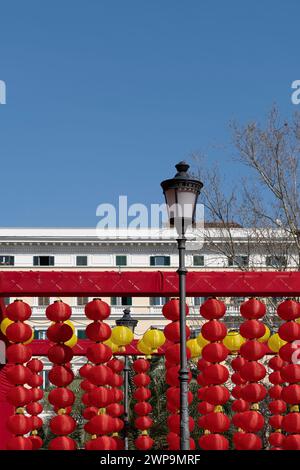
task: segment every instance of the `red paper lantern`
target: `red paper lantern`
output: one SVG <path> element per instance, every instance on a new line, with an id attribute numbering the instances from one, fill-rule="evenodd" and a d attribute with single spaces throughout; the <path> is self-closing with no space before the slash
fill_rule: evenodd
<path id="1" fill-rule="evenodd" d="M 247 319 L 257 319 L 261 318 L 265 315 L 266 311 L 266 307 L 264 303 L 255 298 L 251 298 L 240 305 L 240 311 L 242 316 Z"/>
<path id="2" fill-rule="evenodd" d="M 262 444 L 261 440 L 256 434 L 250 433 L 237 432 L 233 434 L 233 439 L 234 445 L 236 450 L 259 450 L 262 448 Z"/>
<path id="3" fill-rule="evenodd" d="M 134 406 L 134 411 L 137 415 L 142 416 L 148 415 L 152 411 L 152 407 L 151 404 L 145 401 L 143 401 L 136 403 Z"/>
<path id="4" fill-rule="evenodd" d="M 27 364 L 27 368 L 31 370 L 30 371 L 34 373 L 38 373 L 42 371 L 43 369 L 43 363 L 39 359 L 33 358 L 35 359 L 31 359 Z"/>
<path id="5" fill-rule="evenodd" d="M 111 359 L 111 360 L 107 362 L 107 366 L 116 373 L 119 373 L 123 371 L 124 367 L 124 362 L 121 360 L 115 359 Z"/>
<path id="6" fill-rule="evenodd" d="M 108 382 L 108 386 L 109 385 L 113 387 L 120 387 L 122 386 L 124 381 L 123 377 L 115 373 L 113 373 L 110 378 Z"/>
<path id="7" fill-rule="evenodd" d="M 149 385 L 151 380 L 150 381 L 150 377 L 146 374 L 144 373 L 140 373 L 140 374 L 135 375 L 133 379 L 134 384 L 138 387 L 145 386 Z"/>
<path id="8" fill-rule="evenodd" d="M 166 349 L 165 353 L 165 357 L 167 361 L 173 364 L 179 364 L 180 362 L 180 344 L 178 343 L 176 343 Z M 188 347 L 187 349 L 186 347 L 187 359 L 190 359 L 191 357 L 191 353 Z"/>
<path id="9" fill-rule="evenodd" d="M 31 395 L 30 390 L 21 385 L 20 386 L 16 386 L 10 389 L 7 394 L 7 402 L 16 407 L 20 407 L 24 406 L 30 402 L 31 400 Z"/>
<path id="10" fill-rule="evenodd" d="M 51 450 L 62 450 L 66 451 L 67 450 L 69 451 L 76 450 L 76 443 L 74 440 L 67 436 L 60 436 L 55 438 L 50 441 L 48 449 Z"/>
<path id="11" fill-rule="evenodd" d="M 227 439 L 221 434 L 207 434 L 200 437 L 198 442 L 201 449 L 208 450 L 228 450 L 229 446 L 229 444 L 228 439 Z"/>
<path id="12" fill-rule="evenodd" d="M 222 433 L 228 430 L 230 426 L 230 420 L 224 413 L 220 412 L 212 412 L 205 415 L 204 416 L 204 428 L 208 430 L 213 433 Z"/>
<path id="13" fill-rule="evenodd" d="M 178 321 L 174 321 L 165 326 L 164 330 L 164 334 L 167 339 L 168 340 L 173 343 L 176 343 L 180 341 L 180 322 Z M 190 338 L 190 330 L 188 326 L 186 326 L 186 338 Z"/>
<path id="14" fill-rule="evenodd" d="M 124 414 L 124 407 L 122 404 L 116 403 L 112 403 L 108 405 L 106 409 L 107 414 L 108 414 L 113 417 L 118 417 Z M 152 406 L 150 405 L 149 405 L 150 407 Z"/>
<path id="15" fill-rule="evenodd" d="M 6 374 L 7 378 L 12 384 L 17 385 L 23 385 L 28 382 L 29 378 L 31 374 L 30 370 L 26 367 L 23 365 L 19 364 L 17 365 L 13 365 L 6 368 Z"/>
<path id="16" fill-rule="evenodd" d="M 240 373 L 236 372 L 232 374 L 231 379 L 232 383 L 236 384 L 237 385 L 245 384 L 247 381 L 246 379 L 242 378 Z"/>
<path id="17" fill-rule="evenodd" d="M 300 365 L 298 364 L 290 364 L 285 366 L 284 366 L 280 372 L 284 382 L 295 383 L 296 383 L 300 382 Z"/>
<path id="18" fill-rule="evenodd" d="M 114 419 L 110 416 L 107 414 L 102 414 L 92 417 L 91 420 L 87 423 L 85 424 L 84 428 L 87 432 L 91 434 L 102 435 L 111 434 L 109 433 L 113 432 L 114 426 Z"/>
<path id="19" fill-rule="evenodd" d="M 279 371 L 275 371 L 270 374 L 269 375 L 269 381 L 274 385 L 279 385 L 283 383 L 284 382 L 281 375 L 281 371 L 277 370 Z"/>
<path id="20" fill-rule="evenodd" d="M 105 362 L 109 361 L 112 356 L 112 352 L 110 348 L 106 345 L 102 343 L 97 343 L 90 346 L 89 346 L 86 352 L 86 357 L 87 355 L 88 360 L 96 364 L 107 363 Z"/>
<path id="21" fill-rule="evenodd" d="M 96 298 L 86 304 L 85 307 L 85 315 L 90 319 L 95 321 L 98 320 L 104 320 L 109 317 L 110 313 L 110 306 L 105 302 L 100 299 Z"/>
<path id="22" fill-rule="evenodd" d="M 253 382 L 257 382 L 265 377 L 266 373 L 266 369 L 263 364 L 260 363 L 255 361 L 252 361 L 247 363 L 240 369 L 240 373 L 241 377 L 248 381 Z"/>
<path id="23" fill-rule="evenodd" d="M 197 411 L 201 414 L 206 414 L 211 412 L 214 411 L 214 405 L 211 404 L 205 401 L 201 401 L 203 402 L 198 403 L 197 407 Z"/>
<path id="24" fill-rule="evenodd" d="M 207 361 L 202 358 L 200 358 L 197 363 L 197 369 L 201 371 L 205 371 L 203 370 L 210 365 L 210 362 Z"/>
<path id="25" fill-rule="evenodd" d="M 169 416 L 167 420 L 168 426 L 171 432 L 173 432 L 179 435 L 180 433 L 180 418 L 179 414 L 173 414 Z M 194 428 L 194 421 L 192 417 L 189 417 L 189 428 L 190 432 L 192 432 Z"/>
<path id="26" fill-rule="evenodd" d="M 282 318 L 284 320 L 289 321 L 297 319 L 300 315 L 300 309 L 299 305 L 296 301 L 292 300 L 288 299 L 290 300 L 286 300 L 278 305 L 277 309 L 277 313 L 281 319 Z"/>
<path id="27" fill-rule="evenodd" d="M 72 406 L 75 400 L 75 396 L 73 392 L 69 389 L 64 387 L 60 388 L 57 388 L 50 391 L 48 397 L 49 402 L 54 406 L 58 407 L 59 408 L 64 408 L 68 406 Z"/>
<path id="28" fill-rule="evenodd" d="M 179 387 L 171 387 L 166 391 L 167 401 L 177 409 L 181 408 L 180 407 L 180 391 Z M 193 396 L 191 391 L 188 391 L 188 402 L 190 405 L 193 399 Z"/>
<path id="29" fill-rule="evenodd" d="M 133 364 L 133 368 L 136 373 L 140 373 L 148 371 L 150 367 L 150 362 L 145 359 L 136 359 Z"/>
<path id="30" fill-rule="evenodd" d="M 88 376 L 89 371 L 91 371 L 94 366 L 91 364 L 88 363 L 84 364 L 79 370 L 79 374 L 80 372 L 81 377 L 87 378 Z"/>
<path id="31" fill-rule="evenodd" d="M 50 420 L 50 428 L 53 433 L 59 435 L 64 435 L 71 434 L 74 430 L 76 426 L 76 422 L 75 421 L 71 416 L 65 414 L 63 415 L 58 415 L 54 417 Z"/>
<path id="32" fill-rule="evenodd" d="M 63 344 L 58 344 L 51 346 L 48 351 L 48 357 L 49 359 L 52 363 L 61 365 L 71 361 L 73 357 L 73 353 L 72 348 Z"/>
<path id="33" fill-rule="evenodd" d="M 112 370 L 105 365 L 101 364 L 102 365 L 97 365 L 95 366 L 89 371 L 88 376 L 88 380 L 93 384 L 98 386 L 103 385 L 107 385 L 109 382 L 113 374 Z"/>
<path id="34" fill-rule="evenodd" d="M 279 385 L 275 385 L 268 390 L 268 391 L 270 398 L 272 398 L 274 400 L 280 399 L 283 387 Z"/>
<path id="35" fill-rule="evenodd" d="M 204 396 L 206 401 L 216 406 L 217 405 L 222 405 L 226 403 L 229 399 L 230 398 L 230 394 L 228 390 L 225 386 L 218 385 L 214 385 L 214 386 L 207 387 Z"/>
<path id="36" fill-rule="evenodd" d="M 274 432 L 269 435 L 269 441 L 270 445 L 274 446 L 275 447 L 282 447 L 285 439 L 285 436 L 279 432 Z"/>
<path id="37" fill-rule="evenodd" d="M 227 357 L 229 352 L 227 348 L 225 347 L 223 343 L 213 343 L 205 345 L 202 351 L 202 355 L 203 359 L 209 362 L 223 362 Z"/>
<path id="38" fill-rule="evenodd" d="M 204 377 L 208 384 L 212 384 L 216 385 L 221 384 L 227 381 L 229 377 L 229 373 L 228 369 L 224 366 L 220 364 L 212 364 L 205 369 L 203 373 Z"/>
<path id="39" fill-rule="evenodd" d="M 108 436 L 101 436 L 99 437 L 91 440 L 86 443 L 86 450 L 116 450 L 116 444 L 113 438 L 112 438 Z"/>
<path id="40" fill-rule="evenodd" d="M 139 387 L 134 391 L 133 396 L 133 398 L 138 401 L 147 401 L 151 396 L 151 392 L 148 388 L 144 387 Z"/>
<path id="41" fill-rule="evenodd" d="M 98 413 L 98 408 L 99 407 L 92 406 L 85 408 L 83 411 L 83 415 L 84 419 L 89 420 L 93 417 L 97 415 Z"/>
<path id="42" fill-rule="evenodd" d="M 107 388 L 103 387 L 98 387 L 98 388 L 88 393 L 89 401 L 90 403 L 99 408 L 105 408 L 106 406 L 114 401 L 113 396 L 113 391 Z"/>
<path id="43" fill-rule="evenodd" d="M 47 331 L 47 336 L 50 341 L 57 343 L 62 343 L 66 342 L 72 338 L 73 332 L 72 328 L 68 324 L 62 323 L 55 323 L 51 325 L 50 325 Z"/>
<path id="44" fill-rule="evenodd" d="M 169 432 L 167 435 L 168 450 L 180 450 L 180 438 L 177 434 L 173 432 Z M 190 450 L 194 450 L 195 448 L 195 443 L 193 439 L 191 437 L 190 440 L 189 444 Z"/>
<path id="45" fill-rule="evenodd" d="M 16 414 L 9 417 L 7 423 L 7 428 L 11 433 L 20 435 L 27 434 L 31 429 L 31 423 L 29 418 L 21 414 Z"/>
<path id="46" fill-rule="evenodd" d="M 97 387 L 96 385 L 92 384 L 89 380 L 85 379 L 80 383 L 80 385 L 81 389 L 88 392 L 96 389 Z"/>
<path id="47" fill-rule="evenodd" d="M 260 359 L 265 355 L 266 351 L 266 346 L 262 343 L 261 343 L 256 340 L 249 340 L 242 344 L 242 345 L 240 349 L 240 354 L 247 360 L 252 361 L 256 361 Z"/>
<path id="48" fill-rule="evenodd" d="M 286 436 L 286 437 L 283 443 L 282 448 L 285 450 L 300 450 L 300 434 L 291 434 L 293 435 Z"/>
<path id="49" fill-rule="evenodd" d="M 147 435 L 141 435 L 137 437 L 134 442 L 136 448 L 139 450 L 145 451 L 151 449 L 154 443 L 154 440 L 150 437 Z"/>
<path id="50" fill-rule="evenodd" d="M 262 384 L 254 383 L 249 383 L 245 385 L 244 385 L 241 390 L 241 398 L 242 398 L 247 401 L 252 403 L 256 403 L 264 399 L 267 393 L 266 389 Z"/>
<path id="51" fill-rule="evenodd" d="M 225 304 L 221 301 L 214 298 L 210 298 L 203 303 L 200 308 L 200 313 L 204 318 L 208 320 L 221 318 L 225 315 L 226 309 L 226 308 Z"/>
<path id="52" fill-rule="evenodd" d="M 135 427 L 140 430 L 145 430 L 149 429 L 152 425 L 153 424 L 153 420 L 148 416 L 139 416 L 139 417 L 135 419 Z"/>
<path id="53" fill-rule="evenodd" d="M 72 311 L 70 306 L 62 301 L 58 300 L 53 303 L 46 308 L 46 315 L 49 320 L 55 322 L 63 322 L 69 319 L 71 316 Z"/>
<path id="54" fill-rule="evenodd" d="M 16 364 L 19 363 L 25 363 L 29 361 L 31 359 L 32 353 L 31 349 L 27 346 L 22 344 L 14 344 L 9 346 L 6 350 L 6 354 L 7 362 Z"/>
<path id="55" fill-rule="evenodd" d="M 268 364 L 270 368 L 276 371 L 281 369 L 285 364 L 286 366 L 286 362 L 282 360 L 279 356 L 274 356 L 269 360 Z"/>
<path id="56" fill-rule="evenodd" d="M 43 444 L 43 442 L 40 436 L 36 435 L 32 435 L 27 438 L 31 441 L 32 446 L 32 450 L 37 450 L 41 448 Z"/>
<path id="57" fill-rule="evenodd" d="M 22 322 L 27 320 L 30 318 L 31 314 L 31 308 L 28 304 L 21 300 L 17 299 L 12 303 L 7 306 L 5 312 L 7 317 L 11 320 L 16 322 L 18 321 Z"/>
<path id="58" fill-rule="evenodd" d="M 298 412 L 293 412 L 288 414 L 283 417 L 282 426 L 285 431 L 292 434 L 300 434 L 300 413 Z"/>
<path id="59" fill-rule="evenodd" d="M 300 338 L 300 324 L 296 322 L 292 321 L 289 321 L 280 326 L 278 330 L 278 333 L 281 339 L 285 340 L 283 341 L 291 342 L 295 340 L 299 340 Z"/>
<path id="60" fill-rule="evenodd" d="M 235 412 L 239 412 L 237 413 L 243 412 L 249 410 L 249 403 L 246 401 L 242 399 L 236 399 L 232 404 L 232 410 Z"/>
<path id="61" fill-rule="evenodd" d="M 43 378 L 37 374 L 31 374 L 29 377 L 28 382 L 27 382 L 30 387 L 34 387 L 35 388 L 41 386 L 42 386 L 43 382 Z"/>
<path id="62" fill-rule="evenodd" d="M 31 338 L 32 334 L 32 328 L 28 325 L 24 323 L 20 322 L 16 322 L 9 325 L 6 330 L 6 335 L 9 341 L 16 343 L 20 343 L 25 342 Z"/>
<path id="63" fill-rule="evenodd" d="M 236 385 L 231 391 L 231 395 L 235 398 L 237 399 L 241 398 L 241 392 L 244 385 Z"/>
<path id="64" fill-rule="evenodd" d="M 211 342 L 220 341 L 224 339 L 227 333 L 227 329 L 224 323 L 220 322 L 217 320 L 213 319 L 204 324 L 203 325 L 201 329 L 201 333 L 203 337 L 207 340 Z"/>
<path id="65" fill-rule="evenodd" d="M 300 346 L 299 342 L 291 342 L 293 343 L 288 343 L 281 347 L 279 351 L 279 355 L 284 361 L 289 362 L 297 363 L 299 360 L 300 350 Z"/>
<path id="66" fill-rule="evenodd" d="M 245 338 L 250 339 L 257 338 L 261 338 L 265 333 L 266 329 L 264 324 L 254 319 L 253 319 L 243 322 L 240 326 L 240 334 Z"/>
<path id="67" fill-rule="evenodd" d="M 299 404 L 300 402 L 300 385 L 296 384 L 292 384 L 287 386 L 283 388 L 282 393 L 282 398 L 286 403 L 291 404 Z"/>
<path id="68" fill-rule="evenodd" d="M 264 419 L 260 412 L 250 410 L 237 414 L 239 415 L 235 415 L 235 419 L 236 418 L 238 423 L 238 427 L 242 428 L 245 431 L 249 433 L 256 433 L 263 428 L 264 424 Z"/>
<path id="69" fill-rule="evenodd" d="M 7 450 L 32 450 L 32 444 L 29 438 L 28 438 L 21 436 L 12 436 L 7 443 L 7 447 L 6 445 Z"/>
<path id="70" fill-rule="evenodd" d="M 100 342 L 105 341 L 110 338 L 111 334 L 111 329 L 109 325 L 105 323 L 97 321 L 95 321 L 87 326 L 86 331 L 86 336 L 92 341 L 96 342 Z"/>
<path id="71" fill-rule="evenodd" d="M 40 414 L 43 410 L 43 406 L 38 402 L 31 402 L 26 406 L 26 410 L 28 414 L 32 415 L 36 415 Z"/>
<path id="72" fill-rule="evenodd" d="M 276 429 L 280 429 L 282 426 L 283 416 L 279 415 L 274 415 L 269 418 L 269 423 L 272 427 Z"/>
<path id="73" fill-rule="evenodd" d="M 180 316 L 180 304 L 179 299 L 175 298 L 174 298 L 170 300 L 163 306 L 162 311 L 162 315 L 163 313 L 164 317 L 172 321 L 174 321 L 179 320 Z M 189 311 L 189 309 L 187 305 L 186 306 L 186 315 L 188 315 Z"/>
<path id="74" fill-rule="evenodd" d="M 43 426 L 43 420 L 39 416 L 33 415 L 35 416 L 30 416 L 28 419 L 30 420 L 31 428 L 32 430 L 39 429 Z"/>
<path id="75" fill-rule="evenodd" d="M 232 368 L 236 371 L 240 371 L 241 368 L 245 365 L 247 361 L 241 356 L 239 356 L 235 358 L 231 361 L 231 364 Z"/>

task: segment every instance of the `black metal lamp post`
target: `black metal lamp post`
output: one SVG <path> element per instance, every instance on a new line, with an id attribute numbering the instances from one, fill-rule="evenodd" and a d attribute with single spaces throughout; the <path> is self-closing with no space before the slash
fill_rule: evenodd
<path id="1" fill-rule="evenodd" d="M 188 173 L 189 166 L 186 162 L 181 162 L 176 165 L 177 172 L 174 178 L 166 180 L 161 183 L 167 205 L 170 225 L 176 228 L 178 235 L 177 242 L 179 254 L 179 269 L 177 270 L 179 277 L 180 320 L 180 368 L 179 372 L 180 392 L 180 446 L 181 450 L 189 450 L 190 444 L 188 400 L 188 367 L 186 349 L 186 278 L 187 270 L 185 266 L 186 230 L 189 226 L 194 225 L 197 200 L 203 185 L 198 179 L 190 177 Z"/>
<path id="2" fill-rule="evenodd" d="M 128 450 L 128 440 L 129 418 L 129 371 L 130 373 L 129 360 L 128 355 L 125 355 L 124 368 L 123 370 L 124 374 L 124 446 L 125 450 Z M 133 333 L 139 321 L 131 317 L 131 312 L 129 308 L 123 309 L 123 314 L 122 318 L 116 320 L 115 322 L 117 326 L 125 326 L 129 328 Z"/>

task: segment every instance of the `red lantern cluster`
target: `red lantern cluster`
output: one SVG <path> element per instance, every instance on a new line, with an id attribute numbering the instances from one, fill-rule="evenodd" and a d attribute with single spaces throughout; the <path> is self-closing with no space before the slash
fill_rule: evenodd
<path id="1" fill-rule="evenodd" d="M 121 389 L 124 381 L 122 373 L 124 368 L 124 361 L 117 359 L 111 359 L 106 365 L 111 369 L 113 373 L 111 377 L 110 383 L 111 389 L 113 393 L 113 402 L 107 406 L 107 413 L 114 418 L 114 427 L 112 437 L 114 441 L 116 446 L 116 450 L 124 450 L 124 440 L 119 436 L 119 432 L 124 428 L 124 422 L 122 418 L 124 414 L 124 407 L 122 403 L 123 399 L 123 392 Z"/>
<path id="2" fill-rule="evenodd" d="M 226 307 L 224 303 L 214 298 L 210 298 L 200 306 L 200 314 L 209 321 L 203 324 L 201 331 L 203 338 L 210 342 L 202 349 L 202 358 L 198 361 L 197 366 L 200 371 L 197 380 L 201 388 L 198 391 L 198 398 L 203 399 L 202 403 L 198 403 L 198 411 L 203 415 L 198 418 L 199 428 L 204 430 L 204 434 L 199 439 L 199 445 L 202 450 L 227 450 L 229 447 L 228 439 L 222 434 L 230 428 L 230 420 L 223 411 L 223 406 L 229 398 L 229 391 L 224 385 L 227 381 L 229 377 L 229 373 L 227 367 L 221 363 L 227 358 L 228 351 L 222 342 L 227 333 L 227 329 L 224 323 L 219 320 L 225 315 Z"/>
<path id="3" fill-rule="evenodd" d="M 136 416 L 134 425 L 140 432 L 139 436 L 135 440 L 135 445 L 138 450 L 148 450 L 152 448 L 154 442 L 148 433 L 153 423 L 152 418 L 148 415 L 152 412 L 152 407 L 148 401 L 151 396 L 151 392 L 149 388 L 150 378 L 147 372 L 150 370 L 150 364 L 148 360 L 140 357 L 133 362 L 133 368 L 135 372 L 133 379 L 135 390 L 132 397 L 136 400 L 134 407 L 134 411 Z"/>
<path id="4" fill-rule="evenodd" d="M 300 450 L 300 414 L 299 410 L 300 398 L 300 373 L 299 356 L 300 324 L 294 321 L 300 317 L 300 304 L 293 300 L 286 300 L 277 307 L 277 312 L 280 318 L 286 321 L 280 327 L 278 331 L 279 337 L 288 343 L 279 349 L 279 356 L 282 361 L 285 361 L 280 370 L 281 381 L 288 384 L 282 388 L 280 403 L 289 406 L 288 413 L 282 419 L 282 428 L 287 434 L 281 444 L 282 449 L 287 450 Z"/>
<path id="5" fill-rule="evenodd" d="M 169 432 L 167 436 L 168 448 L 170 450 L 180 450 L 180 419 L 179 415 L 180 405 L 180 387 L 179 380 L 180 358 L 180 325 L 179 321 L 180 317 L 180 304 L 179 299 L 174 298 L 167 302 L 163 307 L 162 312 L 166 319 L 170 320 L 170 322 L 164 329 L 165 336 L 168 341 L 168 346 L 165 352 L 166 383 L 169 385 L 166 396 L 167 400 L 167 409 L 171 414 L 168 418 L 168 424 Z M 195 449 L 194 439 L 190 438 L 190 449 Z M 193 397 L 190 391 L 188 393 L 188 400 L 190 404 L 193 398 Z M 188 327 L 186 327 L 186 338 L 188 339 L 190 335 L 190 331 Z M 190 431 L 193 429 L 194 425 L 192 418 L 190 420 Z M 187 358 L 190 359 L 190 351 L 187 347 Z M 189 375 L 188 379 L 189 383 L 191 379 L 191 372 L 188 371 Z M 189 311 L 187 304 L 186 307 L 186 315 L 188 315 Z"/>
<path id="6" fill-rule="evenodd" d="M 286 404 L 281 398 L 282 391 L 283 389 L 282 385 L 284 381 L 281 376 L 281 369 L 287 364 L 276 354 L 270 359 L 268 363 L 269 367 L 274 371 L 269 374 L 269 380 L 272 385 L 268 390 L 269 396 L 271 400 L 269 404 L 269 409 L 272 415 L 270 416 L 269 421 L 270 426 L 274 428 L 274 431 L 269 434 L 269 442 L 271 446 L 270 450 L 281 450 L 285 437 L 281 430 L 282 426 L 283 415 L 286 411 Z"/>
<path id="7" fill-rule="evenodd" d="M 117 441 L 110 435 L 123 427 L 118 417 L 114 417 L 108 413 L 108 407 L 118 401 L 117 390 L 109 385 L 114 382 L 115 371 L 107 365 L 112 356 L 112 351 L 106 344 L 102 344 L 111 336 L 111 329 L 103 320 L 107 319 L 110 314 L 110 308 L 108 304 L 100 299 L 94 299 L 85 305 L 85 316 L 92 321 L 86 328 L 87 337 L 94 343 L 88 347 L 86 355 L 89 362 L 79 370 L 84 379 L 81 386 L 85 392 L 81 398 L 86 407 L 84 412 L 84 416 L 88 421 L 84 427 L 87 433 L 91 434 L 91 439 L 87 441 L 85 446 L 87 450 L 117 450 Z"/>
<path id="8" fill-rule="evenodd" d="M 58 435 L 49 442 L 49 450 L 76 450 L 76 441 L 68 436 L 76 429 L 76 422 L 70 414 L 71 408 L 75 399 L 75 395 L 68 387 L 73 380 L 74 375 L 68 363 L 70 362 L 73 356 L 73 352 L 71 347 L 65 345 L 64 343 L 71 339 L 73 332 L 72 328 L 64 322 L 71 317 L 71 307 L 62 301 L 56 301 L 47 307 L 46 314 L 47 318 L 52 322 L 47 331 L 47 335 L 52 344 L 48 351 L 48 358 L 53 363 L 53 367 L 49 372 L 49 381 L 56 387 L 49 392 L 48 401 L 52 404 L 57 415 L 51 418 L 50 423 L 50 428 L 53 434 Z"/>
<path id="9" fill-rule="evenodd" d="M 7 361 L 9 365 L 7 369 L 7 378 L 14 386 L 9 391 L 7 395 L 7 401 L 15 407 L 15 414 L 9 417 L 7 424 L 7 428 L 14 435 L 7 441 L 7 450 L 33 450 L 33 442 L 29 437 L 25 437 L 32 429 L 32 422 L 31 418 L 25 415 L 25 408 L 32 400 L 31 389 L 24 385 L 31 386 L 32 374 L 29 368 L 25 365 L 30 359 L 32 355 L 30 347 L 25 344 L 32 336 L 32 328 L 24 322 L 29 319 L 31 315 L 31 309 L 29 305 L 21 300 L 17 300 L 6 307 L 6 316 L 14 322 L 8 326 L 6 332 L 7 339 L 12 343 L 7 349 Z"/>
<path id="10" fill-rule="evenodd" d="M 43 422 L 42 418 L 37 416 L 43 412 L 43 407 L 40 401 L 43 397 L 43 391 L 41 387 L 43 383 L 43 379 L 40 373 L 42 372 L 43 368 L 43 363 L 39 359 L 35 358 L 30 360 L 27 364 L 27 368 L 31 371 L 30 384 L 32 386 L 31 391 L 31 402 L 26 406 L 26 410 L 29 415 L 31 415 L 30 419 L 31 421 L 31 432 L 29 438 L 31 441 L 33 450 L 37 450 L 41 448 L 43 442 L 41 438 L 38 434 L 38 430 L 43 426 Z"/>
<path id="11" fill-rule="evenodd" d="M 262 440 L 257 434 L 264 427 L 264 419 L 259 410 L 259 403 L 266 395 L 266 387 L 259 382 L 266 376 L 266 367 L 258 361 L 266 354 L 266 346 L 258 341 L 265 331 L 264 325 L 258 320 L 264 316 L 267 307 L 255 297 L 241 304 L 240 311 L 245 320 L 240 327 L 240 333 L 247 341 L 240 347 L 240 353 L 241 357 L 236 359 L 237 374 L 235 380 L 237 384 L 232 393 L 237 400 L 235 403 L 236 413 L 233 418 L 233 423 L 239 430 L 234 433 L 233 440 L 235 449 L 240 450 L 258 450 L 262 448 Z"/>

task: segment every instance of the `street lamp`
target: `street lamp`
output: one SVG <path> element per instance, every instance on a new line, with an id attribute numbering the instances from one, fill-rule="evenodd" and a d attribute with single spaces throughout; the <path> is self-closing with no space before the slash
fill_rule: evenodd
<path id="1" fill-rule="evenodd" d="M 128 440 L 129 418 L 129 374 L 130 370 L 129 363 L 129 359 L 127 354 L 125 354 L 124 369 L 124 429 L 124 446 L 125 450 L 128 450 Z M 131 312 L 129 308 L 123 309 L 123 316 L 115 321 L 117 326 L 124 326 L 129 328 L 133 333 L 139 321 L 131 317 Z"/>
<path id="2" fill-rule="evenodd" d="M 179 268 L 177 272 L 179 276 L 180 321 L 180 368 L 179 372 L 180 392 L 180 446 L 181 450 L 189 450 L 190 444 L 188 400 L 188 369 L 186 349 L 186 278 L 187 270 L 185 266 L 186 231 L 189 226 L 194 226 L 197 200 L 203 185 L 198 179 L 192 178 L 188 173 L 189 165 L 185 162 L 181 162 L 176 165 L 177 172 L 174 178 L 165 180 L 161 183 L 165 198 L 169 216 L 170 226 L 176 228 L 178 236 L 177 243 L 179 254 Z"/>

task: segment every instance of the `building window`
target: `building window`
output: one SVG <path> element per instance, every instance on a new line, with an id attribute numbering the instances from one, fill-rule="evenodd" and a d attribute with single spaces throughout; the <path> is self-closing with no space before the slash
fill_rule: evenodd
<path id="1" fill-rule="evenodd" d="M 204 266 L 204 256 L 202 255 L 194 255 L 193 258 L 193 266 Z"/>
<path id="2" fill-rule="evenodd" d="M 47 330 L 34 330 L 34 339 L 39 339 L 43 340 L 47 339 Z"/>
<path id="3" fill-rule="evenodd" d="M 77 335 L 78 339 L 85 339 L 87 338 L 86 334 L 86 330 L 84 329 L 78 329 L 77 331 Z"/>
<path id="4" fill-rule="evenodd" d="M 36 266 L 54 266 L 54 256 L 34 256 L 33 259 L 33 265 Z"/>
<path id="5" fill-rule="evenodd" d="M 43 384 L 43 389 L 47 389 L 48 388 L 50 384 L 49 377 L 49 372 L 48 370 L 44 370 L 43 372 L 42 370 Z"/>
<path id="6" fill-rule="evenodd" d="M 279 256 L 273 255 L 269 255 L 271 256 L 266 256 L 266 266 L 275 268 L 277 269 L 282 268 L 286 268 L 287 264 L 287 257 L 282 255 L 277 255 Z"/>
<path id="7" fill-rule="evenodd" d="M 167 297 L 150 297 L 149 301 L 151 306 L 162 306 L 169 301 L 169 298 Z"/>
<path id="8" fill-rule="evenodd" d="M 89 302 L 89 298 L 87 297 L 77 297 L 77 305 L 80 306 L 84 306 Z"/>
<path id="9" fill-rule="evenodd" d="M 117 255 L 116 258 L 116 266 L 127 266 L 127 256 L 125 255 Z"/>
<path id="10" fill-rule="evenodd" d="M 38 306 L 42 306 L 42 307 L 50 305 L 50 297 L 39 297 L 38 300 Z"/>
<path id="11" fill-rule="evenodd" d="M 0 256 L 0 265 L 5 265 L 10 266 L 14 265 L 14 256 L 6 255 L 2 256 Z"/>
<path id="12" fill-rule="evenodd" d="M 86 256 L 79 255 L 77 256 L 76 257 L 76 266 L 87 266 L 88 264 L 88 257 Z"/>
<path id="13" fill-rule="evenodd" d="M 132 304 L 132 297 L 111 297 L 111 305 L 114 306 L 131 306 Z"/>
<path id="14" fill-rule="evenodd" d="M 194 296 L 193 301 L 194 306 L 199 306 L 203 304 L 207 299 L 207 297 L 195 297 Z"/>
<path id="15" fill-rule="evenodd" d="M 249 263 L 249 257 L 246 255 L 236 255 L 238 256 L 228 257 L 228 266 L 231 267 L 247 267 Z"/>
<path id="16" fill-rule="evenodd" d="M 160 256 L 151 256 L 150 259 L 150 266 L 170 266 L 170 256 L 162 256 L 158 255 Z"/>

